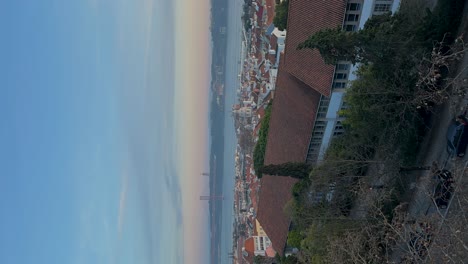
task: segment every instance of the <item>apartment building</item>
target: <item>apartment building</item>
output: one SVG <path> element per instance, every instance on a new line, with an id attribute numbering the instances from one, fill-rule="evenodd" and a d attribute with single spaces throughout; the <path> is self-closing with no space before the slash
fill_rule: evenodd
<path id="1" fill-rule="evenodd" d="M 332 138 L 343 133 L 343 127 L 342 125 L 343 117 L 338 113 L 347 107 L 346 102 L 343 101 L 344 95 L 348 86 L 349 82 L 356 79 L 355 73 L 357 69 L 357 65 L 353 65 L 347 62 L 343 61 L 334 66 L 333 79 L 330 85 L 331 94 L 322 94 L 315 119 L 315 123 L 310 142 L 306 160 L 310 163 L 320 162 L 323 158 Z M 349 0 L 346 3 L 342 25 L 343 30 L 348 31 L 356 31 L 362 29 L 369 18 L 375 15 L 380 15 L 389 12 L 394 12 L 399 8 L 400 0 Z"/>
<path id="2" fill-rule="evenodd" d="M 324 154 L 333 137 L 343 132 L 342 122 L 343 118 L 339 116 L 340 110 L 347 106 L 343 99 L 350 81 L 356 79 L 354 73 L 356 67 L 346 62 L 340 62 L 336 65 L 330 65 L 326 64 L 317 50 L 306 49 L 302 50 L 297 49 L 298 45 L 306 40 L 310 36 L 323 29 L 341 27 L 345 30 L 354 31 L 361 29 L 370 17 L 390 11 L 395 11 L 399 5 L 399 0 L 331 0 L 323 1 L 301 0 L 289 0 L 289 12 L 285 48 L 279 64 L 271 115 L 265 157 L 265 164 L 281 164 L 287 162 L 303 162 L 316 163 L 323 159 Z M 289 216 L 284 213 L 283 209 L 292 197 L 291 189 L 298 179 L 286 177 L 263 175 L 260 183 L 258 211 L 257 218 L 261 223 L 268 236 L 275 251 L 282 255 L 287 253 L 286 243 L 290 222 Z"/>

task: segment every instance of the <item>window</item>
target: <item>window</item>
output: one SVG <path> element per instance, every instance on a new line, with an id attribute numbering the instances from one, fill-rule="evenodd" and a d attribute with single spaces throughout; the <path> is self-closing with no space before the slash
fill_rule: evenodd
<path id="1" fill-rule="evenodd" d="M 347 74 L 345 73 L 335 73 L 334 78 L 336 80 L 342 80 L 347 78 Z"/>
<path id="2" fill-rule="evenodd" d="M 319 118 L 325 118 L 326 117 L 326 113 L 325 113 L 321 112 L 323 113 L 318 113 L 317 116 Z"/>
<path id="3" fill-rule="evenodd" d="M 346 18 L 346 21 L 358 21 L 359 19 L 359 15 L 357 14 L 348 14 Z"/>
<path id="4" fill-rule="evenodd" d="M 320 141 L 320 143 L 323 137 L 321 136 L 313 135 L 313 139 L 316 140 Z"/>
<path id="5" fill-rule="evenodd" d="M 342 134 L 344 133 L 340 131 L 338 132 L 334 132 L 334 136 L 337 136 Z"/>
<path id="6" fill-rule="evenodd" d="M 318 112 L 326 112 L 328 108 L 328 106 L 320 106 L 318 110 Z"/>
<path id="7" fill-rule="evenodd" d="M 344 27 L 345 31 L 350 32 L 356 31 L 357 26 L 355 25 L 345 25 Z"/>
<path id="8" fill-rule="evenodd" d="M 346 83 L 344 82 L 333 82 L 332 88 L 344 88 L 346 87 Z"/>
<path id="9" fill-rule="evenodd" d="M 313 137 L 311 140 L 312 143 L 320 143 L 321 142 L 321 138 L 319 138 Z"/>
<path id="10" fill-rule="evenodd" d="M 324 132 L 320 131 L 318 132 L 314 132 L 313 135 L 316 136 L 320 136 L 324 134 Z"/>
<path id="11" fill-rule="evenodd" d="M 326 123 L 326 121 L 316 121 L 315 124 L 318 125 L 325 125 Z"/>
<path id="12" fill-rule="evenodd" d="M 359 11 L 360 9 L 360 4 L 358 3 L 348 3 L 347 6 L 347 10 L 350 11 Z"/>
<path id="13" fill-rule="evenodd" d="M 349 64 L 337 64 L 336 69 L 337 71 L 344 70 L 342 71 L 347 70 L 349 69 Z"/>
<path id="14" fill-rule="evenodd" d="M 390 10 L 390 6 L 392 5 L 388 4 L 375 4 L 374 8 L 374 12 L 388 12 Z"/>
<path id="15" fill-rule="evenodd" d="M 316 125 L 315 128 L 316 131 L 324 131 L 325 130 L 325 126 L 321 125 Z"/>

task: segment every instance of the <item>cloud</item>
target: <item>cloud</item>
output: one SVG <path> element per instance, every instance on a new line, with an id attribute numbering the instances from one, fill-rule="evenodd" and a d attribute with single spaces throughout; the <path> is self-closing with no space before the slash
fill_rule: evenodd
<path id="1" fill-rule="evenodd" d="M 118 222 L 118 230 L 119 238 L 121 237 L 124 221 L 124 217 L 126 204 L 128 188 L 128 170 L 124 169 L 121 179 L 121 188 L 119 198 Z"/>

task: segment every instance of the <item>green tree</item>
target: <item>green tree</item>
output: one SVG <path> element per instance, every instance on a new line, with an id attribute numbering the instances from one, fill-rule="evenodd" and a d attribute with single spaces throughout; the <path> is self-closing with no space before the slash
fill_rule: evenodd
<path id="1" fill-rule="evenodd" d="M 276 259 L 269 257 L 264 256 L 256 255 L 258 256 L 254 256 L 253 263 L 256 264 L 270 264 L 274 263 L 274 260 Z"/>
<path id="2" fill-rule="evenodd" d="M 301 245 L 301 240 L 302 242 L 303 237 L 300 232 L 299 230 L 293 230 L 289 232 L 287 240 L 287 244 L 292 247 L 300 249 Z"/>
<path id="3" fill-rule="evenodd" d="M 335 64 L 339 61 L 348 61 L 352 63 L 367 63 L 371 62 L 384 64 L 386 67 L 388 61 L 393 61 L 394 56 L 407 56 L 416 57 L 418 48 L 424 44 L 416 35 L 414 31 L 406 25 L 407 17 L 397 14 L 394 15 L 388 14 L 373 17 L 367 21 L 363 29 L 356 32 L 347 32 L 339 28 L 322 30 L 309 37 L 306 41 L 298 45 L 298 49 L 317 49 L 327 64 Z"/>
<path id="4" fill-rule="evenodd" d="M 312 169 L 311 165 L 307 164 L 303 162 L 286 162 L 288 163 L 278 164 L 272 164 L 266 165 L 261 168 L 261 172 L 268 175 L 275 176 L 288 176 L 301 179 L 307 177 Z"/>
<path id="5" fill-rule="evenodd" d="M 298 49 L 317 49 L 327 64 L 335 64 L 339 61 L 349 61 L 353 63 L 357 62 L 360 51 L 360 41 L 361 35 L 355 32 L 346 32 L 339 28 L 333 29 L 324 29 L 311 36 L 305 41 L 298 46 Z"/>
<path id="6" fill-rule="evenodd" d="M 268 105 L 265 110 L 265 114 L 261 122 L 261 126 L 259 132 L 258 141 L 254 149 L 253 158 L 254 168 L 258 177 L 261 178 L 262 176 L 262 168 L 264 164 L 264 160 L 267 142 L 268 133 L 269 129 L 269 124 L 272 108 L 272 100 Z"/>
<path id="7" fill-rule="evenodd" d="M 287 25 L 288 15 L 288 10 L 289 0 L 286 0 L 276 5 L 275 10 L 275 15 L 273 20 L 273 24 L 280 30 L 285 30 Z"/>

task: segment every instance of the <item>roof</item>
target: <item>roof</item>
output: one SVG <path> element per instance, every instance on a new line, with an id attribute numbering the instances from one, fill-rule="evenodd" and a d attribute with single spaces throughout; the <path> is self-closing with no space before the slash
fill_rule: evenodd
<path id="1" fill-rule="evenodd" d="M 271 34 L 270 39 L 270 45 L 271 49 L 276 51 L 277 49 L 277 41 L 278 39 L 276 35 L 275 34 Z"/>
<path id="2" fill-rule="evenodd" d="M 276 252 L 271 245 L 266 249 L 266 255 L 269 257 L 275 257 L 276 253 Z"/>
<path id="3" fill-rule="evenodd" d="M 253 237 L 251 237 L 246 240 L 245 241 L 244 245 L 245 251 L 246 251 L 253 254 L 255 250 L 254 246 L 254 242 Z"/>
<path id="4" fill-rule="evenodd" d="M 287 162 L 296 161 L 300 162 L 305 161 L 309 143 L 312 132 L 316 114 L 321 96 L 317 91 L 312 90 L 304 83 L 293 76 L 282 70 L 285 65 L 281 63 L 277 78 L 275 99 L 273 101 L 265 157 L 265 164 L 279 164 Z"/>
<path id="5" fill-rule="evenodd" d="M 249 263 L 253 263 L 254 255 L 254 250 L 255 250 L 254 246 L 254 242 L 253 237 L 251 237 L 246 240 L 245 239 L 244 245 L 245 251 L 249 254 L 246 256 L 244 256 L 244 259 Z"/>
<path id="6" fill-rule="evenodd" d="M 260 4 L 257 13 L 256 11 L 257 18 L 257 22 L 260 27 L 264 27 L 263 26 L 262 22 L 263 16 L 264 7 L 261 5 Z"/>
<path id="7" fill-rule="evenodd" d="M 285 64 L 284 69 L 302 81 L 315 90 L 326 96 L 330 96 L 334 66 L 325 64 L 318 51 L 309 49 L 301 50 L 297 50 L 297 46 L 314 33 L 326 28 L 335 28 L 342 25 L 346 6 L 346 0 L 333 0 L 321 1 L 299 0 L 289 0 L 289 6 L 287 27 L 286 48 L 284 56 Z"/>
<path id="8" fill-rule="evenodd" d="M 304 162 L 306 158 L 309 143 L 313 128 L 314 121 L 317 108 L 320 98 L 320 94 L 293 76 L 283 70 L 284 65 L 282 64 L 278 73 L 276 93 L 273 103 L 266 149 L 265 156 L 265 164 L 279 164 L 287 162 Z M 292 187 L 297 181 L 295 178 L 264 175 L 261 180 L 259 195 L 258 213 L 257 218 L 265 231 L 272 242 L 273 248 L 281 255 L 283 255 L 287 237 L 290 221 L 289 217 L 284 213 L 283 209 L 286 204 L 292 197 L 291 191 Z"/>
<path id="9" fill-rule="evenodd" d="M 276 5 L 275 0 L 266 0 L 267 19 L 266 24 L 268 26 L 272 24 L 274 16 L 275 16 L 275 7 Z"/>

